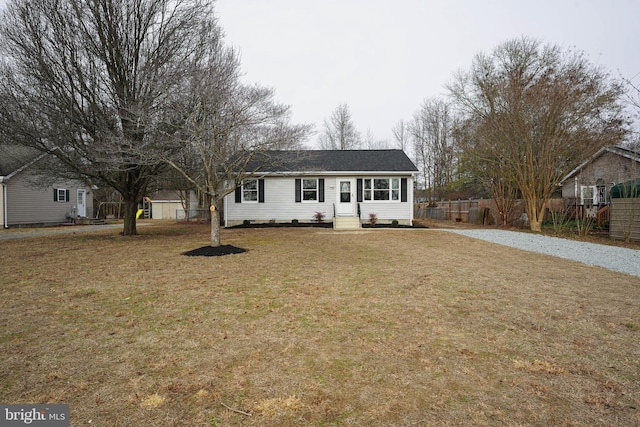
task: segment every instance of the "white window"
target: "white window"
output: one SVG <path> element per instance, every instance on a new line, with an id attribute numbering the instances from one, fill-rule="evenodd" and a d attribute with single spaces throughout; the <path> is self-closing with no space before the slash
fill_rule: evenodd
<path id="1" fill-rule="evenodd" d="M 242 202 L 258 202 L 258 180 L 252 180 L 250 181 L 244 181 L 242 187 Z"/>
<path id="2" fill-rule="evenodd" d="M 581 204 L 587 207 L 591 208 L 594 204 L 598 205 L 598 191 L 596 186 L 581 186 Z"/>
<path id="3" fill-rule="evenodd" d="M 375 201 L 400 201 L 400 179 L 396 178 L 375 178 L 373 179 L 363 179 L 363 199 L 366 201 L 374 200 Z"/>
<path id="4" fill-rule="evenodd" d="M 318 179 L 302 179 L 302 201 L 318 201 Z"/>
<path id="5" fill-rule="evenodd" d="M 70 201 L 69 190 L 67 189 L 58 188 L 54 188 L 54 195 L 53 193 L 54 198 L 54 202 L 68 202 Z"/>

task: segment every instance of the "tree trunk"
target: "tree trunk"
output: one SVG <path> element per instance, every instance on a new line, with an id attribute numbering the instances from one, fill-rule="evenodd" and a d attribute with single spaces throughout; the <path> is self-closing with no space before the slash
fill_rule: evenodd
<path id="1" fill-rule="evenodd" d="M 536 220 L 530 220 L 530 227 L 531 231 L 537 232 L 541 232 L 542 231 L 541 228 L 542 220 L 539 218 L 534 219 Z"/>
<path id="2" fill-rule="evenodd" d="M 541 204 L 539 209 L 537 199 L 533 198 L 529 198 L 526 203 L 527 209 L 526 208 L 531 231 L 538 232 L 542 231 L 541 227 L 543 219 L 546 202 Z"/>
<path id="3" fill-rule="evenodd" d="M 221 245 L 220 238 L 220 221 L 219 212 L 212 203 L 210 210 L 211 212 L 211 240 L 210 245 L 213 247 L 218 247 Z"/>
<path id="4" fill-rule="evenodd" d="M 124 226 L 123 235 L 137 235 L 136 224 L 136 216 L 138 208 L 137 200 L 125 199 Z"/>

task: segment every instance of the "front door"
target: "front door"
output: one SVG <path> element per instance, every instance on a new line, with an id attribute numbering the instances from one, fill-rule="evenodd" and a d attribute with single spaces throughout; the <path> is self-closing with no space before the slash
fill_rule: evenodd
<path id="1" fill-rule="evenodd" d="M 349 179 L 337 178 L 337 192 L 336 215 L 341 216 L 351 216 L 355 214 L 355 200 L 353 179 Z"/>
<path id="2" fill-rule="evenodd" d="M 86 190 L 77 190 L 77 216 L 80 217 L 86 217 Z"/>

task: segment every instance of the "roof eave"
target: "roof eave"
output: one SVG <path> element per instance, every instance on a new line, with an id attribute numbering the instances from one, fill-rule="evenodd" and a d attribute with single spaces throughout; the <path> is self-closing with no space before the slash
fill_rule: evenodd
<path id="1" fill-rule="evenodd" d="M 257 171 L 252 175 L 269 176 L 342 176 L 360 176 L 379 175 L 383 176 L 396 175 L 414 175 L 419 171 L 267 171 Z"/>

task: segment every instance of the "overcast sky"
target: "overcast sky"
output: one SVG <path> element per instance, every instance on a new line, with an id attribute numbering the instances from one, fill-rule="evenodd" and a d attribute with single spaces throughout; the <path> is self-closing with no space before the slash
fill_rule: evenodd
<path id="1" fill-rule="evenodd" d="M 392 139 L 391 129 L 401 119 L 410 120 L 425 98 L 446 95 L 445 85 L 457 70 L 470 68 L 473 57 L 478 52 L 489 52 L 501 42 L 525 35 L 567 48 L 571 47 L 585 52 L 591 62 L 602 66 L 614 76 L 622 75 L 640 84 L 640 0 L 328 0 L 217 0 L 216 7 L 219 21 L 225 31 L 227 43 L 240 49 L 246 80 L 275 88 L 278 101 L 291 105 L 295 122 L 315 123 L 317 132 L 321 130 L 323 122 L 339 104 L 346 103 L 350 108 L 356 125 L 363 135 L 370 129 L 377 139 Z M 308 146 L 315 146 L 317 135 L 309 141 Z"/>
<path id="2" fill-rule="evenodd" d="M 640 0 L 281 0 L 216 0 L 218 19 L 225 31 L 227 43 L 239 49 L 246 81 L 275 88 L 278 101 L 291 106 L 295 122 L 315 124 L 319 132 L 323 122 L 340 103 L 349 105 L 356 126 L 364 136 L 369 129 L 377 139 L 393 140 L 391 129 L 401 119 L 410 120 L 425 98 L 447 94 L 444 86 L 458 69 L 468 70 L 476 53 L 487 52 L 506 40 L 525 35 L 567 48 L 571 47 L 585 52 L 590 61 L 603 67 L 614 76 L 621 75 L 640 85 Z M 315 146 L 317 135 L 311 138 L 307 145 Z"/>

